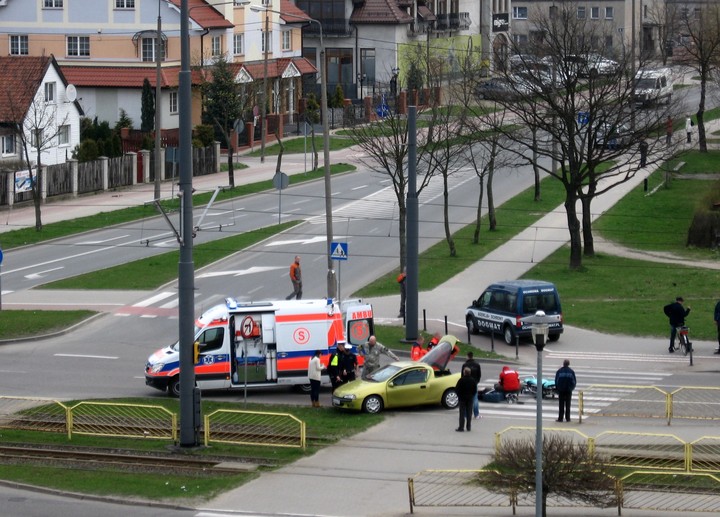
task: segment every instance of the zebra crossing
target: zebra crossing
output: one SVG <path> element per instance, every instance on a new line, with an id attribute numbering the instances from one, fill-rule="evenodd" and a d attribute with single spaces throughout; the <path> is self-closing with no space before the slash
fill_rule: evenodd
<path id="1" fill-rule="evenodd" d="M 603 392 L 595 390 L 583 395 L 584 403 L 584 419 L 618 401 L 621 397 L 629 395 L 635 392 L 642 386 L 651 386 L 663 384 L 665 379 L 671 376 L 672 372 L 661 372 L 573 367 L 578 381 L 575 392 L 593 385 L 602 385 L 625 386 L 625 388 Z M 483 417 L 492 418 L 507 418 L 515 420 L 536 420 L 536 400 L 534 396 L 527 394 L 520 394 L 518 404 L 509 404 L 505 402 L 493 403 L 480 402 L 480 413 Z M 544 398 L 543 403 L 543 420 L 554 421 L 557 417 L 557 398 Z M 537 376 L 534 368 L 519 368 L 518 372 L 521 380 Z M 482 379 L 479 388 L 492 388 L 497 379 Z M 543 369 L 543 379 L 554 379 L 556 369 Z M 574 396 L 570 414 L 573 419 L 577 419 L 577 397 Z M 566 352 L 562 357 L 568 357 Z"/>

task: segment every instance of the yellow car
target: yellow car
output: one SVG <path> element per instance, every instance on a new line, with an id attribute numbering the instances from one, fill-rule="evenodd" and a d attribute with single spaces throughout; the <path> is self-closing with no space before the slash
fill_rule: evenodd
<path id="1" fill-rule="evenodd" d="M 334 407 L 370 413 L 378 413 L 385 409 L 440 404 L 448 409 L 457 408 L 459 401 L 455 388 L 461 373 L 451 373 L 447 368 L 448 363 L 457 354 L 456 337 L 448 335 L 443 337 L 437 345 L 418 361 L 402 361 L 394 362 L 375 371 L 365 380 L 356 380 L 338 387 L 333 393 L 332 402 Z"/>

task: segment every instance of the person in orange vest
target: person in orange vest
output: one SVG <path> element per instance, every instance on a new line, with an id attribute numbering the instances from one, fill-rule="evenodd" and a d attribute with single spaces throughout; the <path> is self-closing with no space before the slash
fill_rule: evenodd
<path id="1" fill-rule="evenodd" d="M 431 339 L 427 347 L 427 351 L 429 351 L 433 348 L 439 343 L 442 336 L 441 336 L 439 332 L 436 332 Z"/>
<path id="2" fill-rule="evenodd" d="M 302 297 L 302 279 L 300 263 L 300 257 L 296 255 L 294 261 L 290 267 L 289 274 L 293 287 L 293 292 L 285 298 L 289 300 L 295 298 L 299 301 Z"/>
<path id="3" fill-rule="evenodd" d="M 411 351 L 411 360 L 416 361 L 423 357 L 427 352 L 423 347 L 424 343 L 424 337 L 420 334 L 414 343 L 413 343 Z"/>

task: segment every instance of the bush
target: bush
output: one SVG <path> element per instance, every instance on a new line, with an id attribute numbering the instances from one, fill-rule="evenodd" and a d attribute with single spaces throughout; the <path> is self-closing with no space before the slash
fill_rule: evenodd
<path id="1" fill-rule="evenodd" d="M 212 145 L 215 139 L 215 135 L 214 126 L 207 124 L 196 125 L 194 132 L 193 139 L 193 146 L 200 147 L 206 147 Z M 200 145 L 195 144 L 196 141 L 200 143 Z"/>
<path id="2" fill-rule="evenodd" d="M 720 182 L 716 182 L 702 198 L 694 214 L 692 222 L 688 230 L 687 245 L 702 248 L 713 248 L 717 246 L 717 236 L 720 235 L 720 207 L 716 206 L 716 203 L 720 203 Z"/>
<path id="3" fill-rule="evenodd" d="M 95 160 L 100 156 L 97 143 L 95 140 L 87 139 L 82 141 L 76 149 L 76 157 L 79 162 L 83 162 Z"/>

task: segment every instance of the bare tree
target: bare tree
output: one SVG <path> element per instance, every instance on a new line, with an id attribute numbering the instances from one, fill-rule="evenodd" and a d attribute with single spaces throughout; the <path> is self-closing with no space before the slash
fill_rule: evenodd
<path id="1" fill-rule="evenodd" d="M 574 443 L 570 438 L 552 434 L 543 437 L 542 454 L 542 516 L 546 516 L 547 498 L 550 494 L 601 507 L 617 506 L 618 495 L 615 490 L 615 480 L 607 474 L 608 466 L 605 459 L 589 450 L 586 444 Z M 490 470 L 479 473 L 478 478 L 480 484 L 496 492 L 511 494 L 531 493 L 535 491 L 536 457 L 535 442 L 532 438 L 521 440 L 502 442 L 495 454 L 491 464 L 484 467 Z"/>
<path id="2" fill-rule="evenodd" d="M 681 15 L 682 29 L 686 34 L 681 45 L 684 52 L 683 62 L 697 72 L 700 77 L 700 99 L 697 112 L 699 150 L 704 153 L 708 151 L 704 119 L 705 107 L 708 81 L 712 79 L 713 72 L 720 64 L 720 6 L 716 3 L 707 3 L 691 12 L 686 7 Z"/>
<path id="3" fill-rule="evenodd" d="M 631 179 L 641 165 L 640 142 L 647 142 L 646 166 L 661 162 L 671 153 L 664 142 L 650 136 L 658 130 L 675 105 L 670 103 L 652 110 L 634 111 L 634 82 L 630 76 L 634 68 L 624 47 L 614 55 L 617 66 L 605 68 L 604 74 L 592 72 L 590 65 L 609 35 L 596 25 L 578 18 L 574 1 L 558 6 L 550 13 L 533 10 L 530 17 L 538 36 L 533 45 L 539 57 L 545 58 L 540 64 L 526 62 L 526 74 L 519 78 L 517 69 L 500 71 L 514 89 L 512 99 L 499 101 L 507 113 L 508 125 L 495 125 L 493 129 L 502 133 L 511 144 L 508 148 L 540 170 L 562 182 L 565 192 L 565 207 L 570 240 L 569 268 L 574 269 L 582 268 L 583 244 L 586 256 L 594 253 L 591 219 L 591 203 L 595 197 Z M 583 204 L 583 222 L 581 226 L 576 206 L 579 199 Z M 558 164 L 556 169 L 547 162 Z"/>

